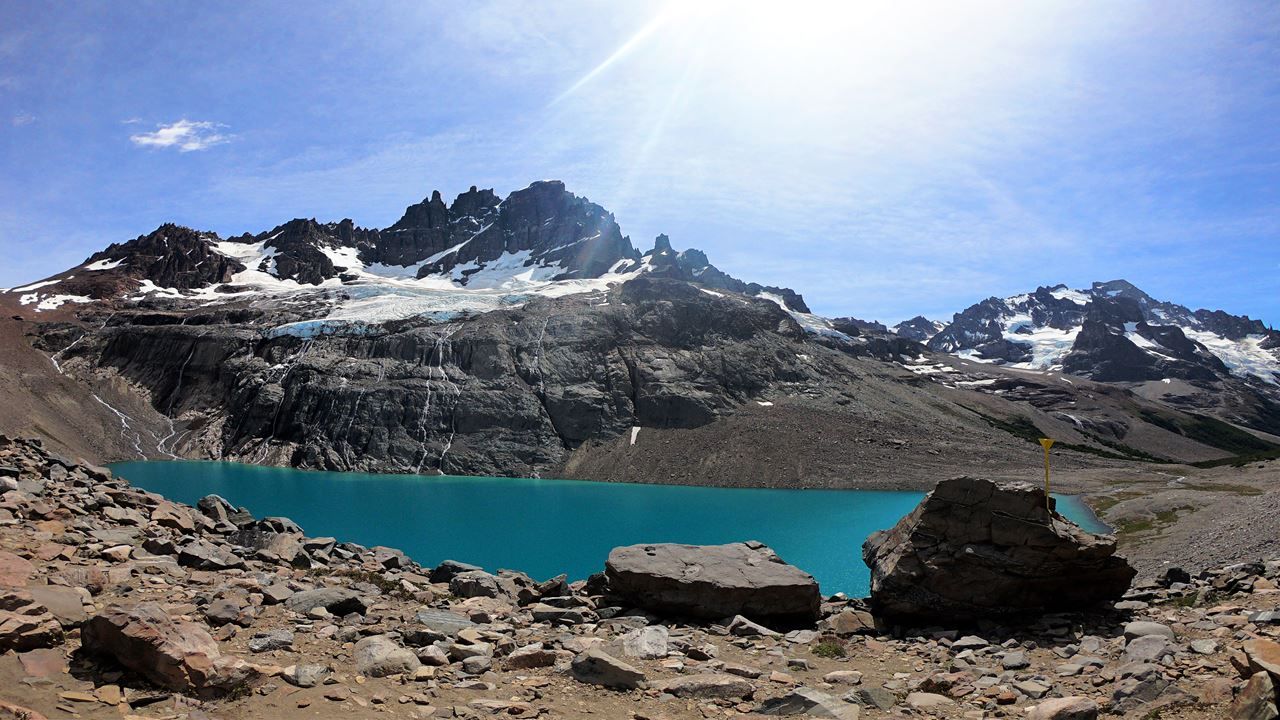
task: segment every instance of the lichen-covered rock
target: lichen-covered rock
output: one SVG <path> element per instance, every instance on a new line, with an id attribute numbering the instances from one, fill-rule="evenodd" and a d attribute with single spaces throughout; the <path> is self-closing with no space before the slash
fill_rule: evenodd
<path id="1" fill-rule="evenodd" d="M 701 619 L 721 619 L 739 615 L 768 624 L 812 623 L 818 617 L 821 598 L 817 583 L 809 574 L 784 562 L 773 550 L 758 542 L 706 546 L 667 544 L 641 545 L 614 548 L 605 563 L 610 592 L 637 607 L 657 613 Z"/>
<path id="2" fill-rule="evenodd" d="M 1042 489 L 1025 483 L 999 484 L 990 480 L 961 477 L 943 481 L 912 512 L 891 529 L 870 535 L 863 547 L 863 559 L 871 569 L 871 603 L 876 615 L 932 624 L 1084 609 L 1121 597 L 1136 573 L 1115 551 L 1115 538 L 1088 533 L 1052 510 Z"/>

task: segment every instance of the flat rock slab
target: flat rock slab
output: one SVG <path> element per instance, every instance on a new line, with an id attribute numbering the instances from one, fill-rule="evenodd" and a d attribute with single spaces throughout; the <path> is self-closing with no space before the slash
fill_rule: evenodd
<path id="1" fill-rule="evenodd" d="M 0 586 L 24 586 L 35 571 L 35 567 L 31 562 L 10 552 L 0 550 Z"/>
<path id="2" fill-rule="evenodd" d="M 67 658 L 61 649 L 48 648 L 33 650 L 19 654 L 18 658 L 24 673 L 30 677 L 43 678 L 61 674 L 67 672 L 69 668 Z"/>
<path id="3" fill-rule="evenodd" d="M 757 542 L 707 546 L 668 544 L 640 545 L 615 548 L 608 557 L 605 570 L 611 592 L 638 608 L 665 615 L 714 620 L 740 615 L 765 624 L 811 623 L 818 618 L 821 599 L 817 583 L 811 575 L 782 561 L 771 549 Z"/>

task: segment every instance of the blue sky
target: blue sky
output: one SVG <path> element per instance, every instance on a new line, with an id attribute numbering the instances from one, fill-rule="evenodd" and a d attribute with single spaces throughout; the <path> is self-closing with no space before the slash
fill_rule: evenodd
<path id="1" fill-rule="evenodd" d="M 1075 286 L 1123 276 L 1159 298 L 1280 321 L 1280 5 L 1270 2 L 805 3 L 562 0 L 538 5 L 522 2 L 295 3 L 2 3 L 0 13 L 0 287 L 18 284 L 70 267 L 97 249 L 173 221 L 226 235 L 261 231 L 298 215 L 382 227 L 437 187 L 449 198 L 473 184 L 505 192 L 551 177 L 610 209 L 639 248 L 664 231 L 677 247 L 700 247 L 723 269 L 745 279 L 794 287 L 820 312 L 894 321 L 919 313 L 943 318 L 980 299 L 1062 282 Z"/>

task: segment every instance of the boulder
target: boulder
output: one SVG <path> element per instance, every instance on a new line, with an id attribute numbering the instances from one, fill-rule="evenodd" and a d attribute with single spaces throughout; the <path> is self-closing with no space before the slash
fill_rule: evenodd
<path id="1" fill-rule="evenodd" d="M 1124 559 L 1115 556 L 1115 538 L 1087 533 L 1055 511 L 1041 488 L 1025 483 L 999 483 L 983 479 L 961 477 L 943 481 L 908 515 L 890 529 L 872 534 L 863 545 L 863 559 L 871 569 L 871 605 L 875 614 L 897 620 L 940 624 L 1084 609 L 1117 599 L 1127 590 L 1135 572 Z"/>
<path id="2" fill-rule="evenodd" d="M 353 655 L 359 673 L 370 677 L 384 677 L 390 675 L 412 673 L 421 666 L 419 659 L 411 650 L 402 647 L 385 635 L 375 635 L 363 639 L 356 643 L 353 650 Z"/>
<path id="3" fill-rule="evenodd" d="M 194 623 L 174 620 L 156 603 L 142 603 L 131 607 L 113 605 L 91 618 L 82 629 L 82 649 L 89 654 L 110 657 L 123 666 L 138 672 L 157 685 L 180 692 L 193 692 L 203 697 L 215 696 L 242 685 L 256 674 L 247 664 L 237 658 L 221 655 L 217 642 L 201 627 Z"/>
<path id="4" fill-rule="evenodd" d="M 449 583 L 453 578 L 462 573 L 473 571 L 482 571 L 481 567 L 452 560 L 445 560 L 432 570 L 429 575 L 430 582 L 435 583 Z"/>
<path id="5" fill-rule="evenodd" d="M 202 540 L 197 540 L 180 547 L 178 553 L 178 565 L 203 570 L 222 570 L 245 567 L 245 561 L 226 549 Z"/>
<path id="6" fill-rule="evenodd" d="M 367 609 L 366 604 L 357 592 L 348 588 L 327 587 L 297 592 L 290 596 L 284 602 L 286 608 L 295 612 L 305 613 L 315 608 L 321 607 L 338 616 L 344 616 L 353 612 L 363 614 Z"/>
<path id="7" fill-rule="evenodd" d="M 1245 686 L 1235 698 L 1231 706 L 1230 717 L 1234 720 L 1276 720 L 1280 715 L 1277 708 L 1276 689 L 1275 683 L 1267 672 L 1258 672 L 1251 676 Z"/>
<path id="8" fill-rule="evenodd" d="M 668 544 L 640 545 L 615 548 L 609 555 L 605 569 L 610 592 L 634 606 L 655 613 L 709 620 L 716 620 L 739 615 L 770 625 L 812 624 L 818 617 L 821 599 L 818 586 L 812 576 L 784 562 L 768 547 L 758 542 L 708 546 Z"/>
<path id="9" fill-rule="evenodd" d="M 499 578 L 482 570 L 472 570 L 459 573 L 449 581 L 450 592 L 457 597 L 466 598 L 479 597 L 498 598 L 504 594 L 503 589 L 499 583 Z"/>

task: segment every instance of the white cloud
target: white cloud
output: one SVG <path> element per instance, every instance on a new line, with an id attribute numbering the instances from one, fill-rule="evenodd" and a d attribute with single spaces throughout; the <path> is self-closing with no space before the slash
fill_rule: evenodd
<path id="1" fill-rule="evenodd" d="M 31 124 L 37 120 L 35 116 L 25 112 L 21 112 L 11 117 L 11 124 L 15 127 L 19 127 Z"/>
<path id="2" fill-rule="evenodd" d="M 218 123 L 206 121 L 193 121 L 184 118 L 170 124 L 160 124 L 154 132 L 134 134 L 129 139 L 136 145 L 143 147 L 164 148 L 175 148 L 182 152 L 205 150 L 213 146 L 228 142 L 233 137 L 219 131 L 227 126 Z"/>

